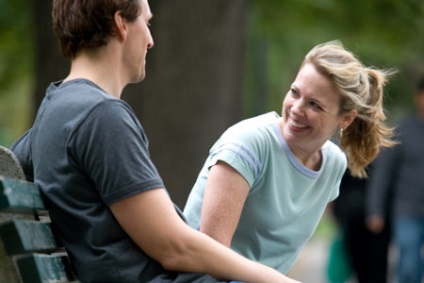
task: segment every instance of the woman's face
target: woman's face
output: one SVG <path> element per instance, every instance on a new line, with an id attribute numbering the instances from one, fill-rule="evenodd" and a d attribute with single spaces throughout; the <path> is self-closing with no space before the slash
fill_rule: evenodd
<path id="1" fill-rule="evenodd" d="M 284 137 L 290 147 L 295 153 L 299 150 L 306 153 L 312 154 L 320 150 L 323 144 L 332 137 L 337 130 L 348 125 L 343 117 L 339 115 L 339 107 L 340 97 L 334 84 L 327 78 L 318 72 L 312 64 L 305 64 L 299 71 L 295 80 L 292 85 L 283 102 L 281 130 Z"/>

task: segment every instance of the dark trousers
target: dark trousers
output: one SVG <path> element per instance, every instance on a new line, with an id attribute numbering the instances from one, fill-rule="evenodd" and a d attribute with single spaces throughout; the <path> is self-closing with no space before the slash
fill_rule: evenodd
<path id="1" fill-rule="evenodd" d="M 360 217 L 361 218 L 345 220 L 343 230 L 346 250 L 350 261 L 353 273 L 354 273 L 358 283 L 387 283 L 388 267 L 388 256 L 390 240 L 390 227 L 386 227 L 381 233 L 375 234 L 369 231 L 364 224 L 364 218 Z"/>

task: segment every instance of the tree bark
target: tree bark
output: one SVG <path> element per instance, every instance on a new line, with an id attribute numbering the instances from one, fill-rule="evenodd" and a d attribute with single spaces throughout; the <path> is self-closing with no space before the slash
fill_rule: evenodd
<path id="1" fill-rule="evenodd" d="M 247 0 L 219 0 L 209 1 L 187 0 L 175 0 L 171 1 L 150 1 L 153 14 L 152 29 L 155 45 L 147 57 L 147 77 L 142 84 L 129 88 L 126 97 L 140 118 L 149 138 L 151 155 L 174 201 L 182 208 L 213 143 L 225 129 L 241 118 L 242 112 L 243 78 Z"/>
<path id="2" fill-rule="evenodd" d="M 34 106 L 37 110 L 45 94 L 45 92 L 50 83 L 54 81 L 58 81 L 65 78 L 69 71 L 70 63 L 60 55 L 59 44 L 54 33 L 52 26 L 52 19 L 51 15 L 52 7 L 52 0 L 38 0 L 36 1 L 30 1 L 34 12 L 34 30 L 36 43 L 35 58 L 35 77 Z"/>

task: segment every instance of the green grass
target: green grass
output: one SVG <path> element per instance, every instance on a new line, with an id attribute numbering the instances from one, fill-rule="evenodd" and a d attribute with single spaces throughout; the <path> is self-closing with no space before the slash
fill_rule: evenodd
<path id="1" fill-rule="evenodd" d="M 337 226 L 332 216 L 325 214 L 324 214 L 313 236 L 314 238 L 317 237 L 331 238 L 336 232 L 337 230 Z"/>

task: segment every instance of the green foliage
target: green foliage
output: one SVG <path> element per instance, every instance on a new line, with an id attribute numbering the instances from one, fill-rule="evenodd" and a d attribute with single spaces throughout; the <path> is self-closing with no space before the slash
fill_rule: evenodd
<path id="1" fill-rule="evenodd" d="M 31 8 L 27 1 L 23 0 L 7 0 L 5 1 L 0 1 L 0 44 L 1 48 L 0 57 L 0 89 L 7 88 L 29 73 L 33 65 L 34 46 L 33 33 L 31 29 Z"/>
<path id="2" fill-rule="evenodd" d="M 245 115 L 249 116 L 272 110 L 280 112 L 282 99 L 294 77 L 305 54 L 316 44 L 336 39 L 341 40 L 347 48 L 357 54 L 365 64 L 380 67 L 395 68 L 399 70 L 388 85 L 386 102 L 389 107 L 389 116 L 396 118 L 412 107 L 411 96 L 416 79 L 424 74 L 424 0 L 357 0 L 353 1 L 337 0 L 250 0 L 247 46 L 247 53 Z M 35 50 L 32 8 L 38 1 L 14 0 L 0 0 L 0 144 L 6 144 L 25 129 L 31 115 L 31 101 Z"/>
<path id="3" fill-rule="evenodd" d="M 341 40 L 345 46 L 359 56 L 365 64 L 382 68 L 394 68 L 398 70 L 398 74 L 394 76 L 387 89 L 387 103 L 392 117 L 399 116 L 410 108 L 412 104 L 411 96 L 415 82 L 419 75 L 424 75 L 423 57 L 424 43 L 424 2 L 419 0 L 360 0 L 352 1 L 330 0 L 252 0 L 250 9 L 249 36 L 247 56 L 246 90 L 247 94 L 246 115 L 252 115 L 265 111 L 274 110 L 280 112 L 282 98 L 294 77 L 305 54 L 316 44 L 336 39 Z M 260 69 L 262 75 L 257 75 Z"/>
<path id="4" fill-rule="evenodd" d="M 31 27 L 32 19 L 31 7 L 32 1 L 18 0 L 2 0 L 0 3 L 0 144 L 8 146 L 26 128 L 32 113 L 30 109 L 31 101 L 29 98 L 31 93 L 33 60 L 34 54 L 34 48 L 33 31 Z"/>

